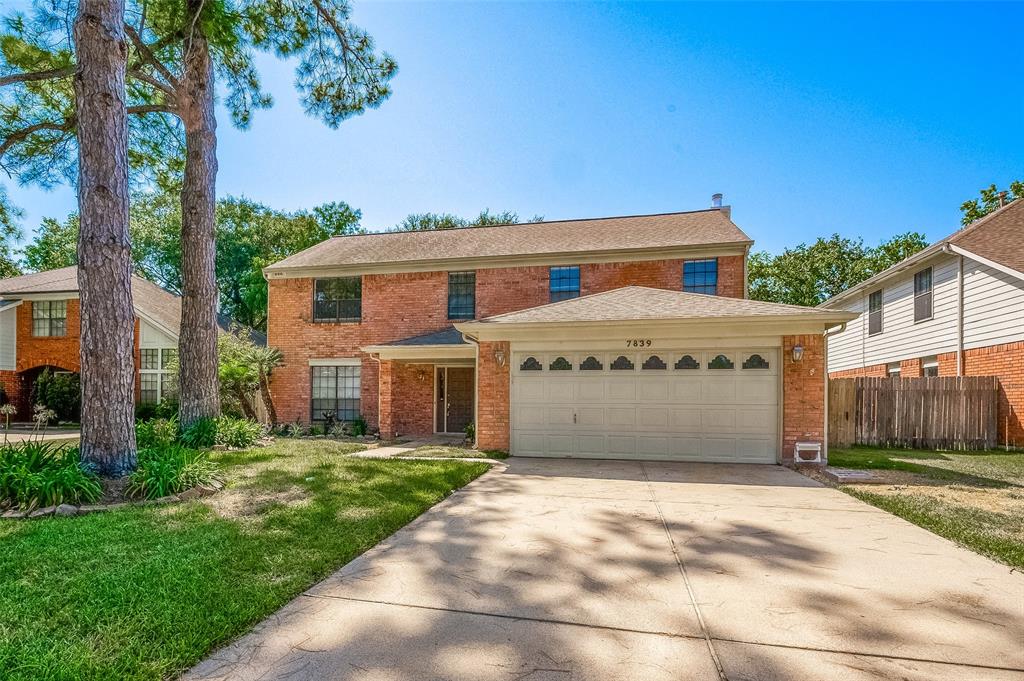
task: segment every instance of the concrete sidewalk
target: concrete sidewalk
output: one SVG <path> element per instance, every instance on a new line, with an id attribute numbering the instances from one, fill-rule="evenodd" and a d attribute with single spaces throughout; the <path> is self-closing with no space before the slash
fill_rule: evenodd
<path id="1" fill-rule="evenodd" d="M 591 679 L 603 681 L 873 679 L 1024 679 L 1024 576 L 837 491 L 780 467 L 513 459 L 507 468 L 490 472 L 305 593 L 240 640 L 214 654 L 185 675 L 187 679 L 536 680 Z"/>

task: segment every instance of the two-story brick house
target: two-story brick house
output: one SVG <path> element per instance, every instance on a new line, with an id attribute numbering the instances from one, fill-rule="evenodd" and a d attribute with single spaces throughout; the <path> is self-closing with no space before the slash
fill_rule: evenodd
<path id="1" fill-rule="evenodd" d="M 845 310 L 860 315 L 841 333 L 830 337 L 828 370 L 832 377 L 880 376 L 998 376 L 1000 384 L 998 416 L 1000 444 L 1024 446 L 1024 199 L 1009 204 L 822 304 L 822 309 Z"/>
<path id="2" fill-rule="evenodd" d="M 31 416 L 31 393 L 35 380 L 44 369 L 77 373 L 80 369 L 80 333 L 78 273 L 76 267 L 68 267 L 0 280 L 0 386 L 5 400 L 15 404 L 18 410 L 16 419 L 29 420 Z M 155 403 L 162 400 L 169 375 L 168 365 L 177 352 L 181 310 L 180 298 L 147 280 L 133 275 L 132 290 L 136 318 L 135 334 L 136 401 L 142 403 Z"/>
<path id="3" fill-rule="evenodd" d="M 752 242 L 731 220 L 728 206 L 703 211 L 496 226 L 460 230 L 384 233 L 335 237 L 264 269 L 269 285 L 268 342 L 282 351 L 285 364 L 274 372 L 272 394 L 280 419 L 308 423 L 331 413 L 343 420 L 362 416 L 386 438 L 459 432 L 474 423 L 478 447 L 525 455 L 773 462 L 790 459 L 796 440 L 825 441 L 825 330 L 856 316 L 850 313 L 746 301 L 746 258 Z"/>

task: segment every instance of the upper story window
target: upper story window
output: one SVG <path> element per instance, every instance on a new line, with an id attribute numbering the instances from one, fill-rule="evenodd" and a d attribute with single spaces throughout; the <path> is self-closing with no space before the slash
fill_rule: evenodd
<path id="1" fill-rule="evenodd" d="M 718 264 L 717 259 L 704 259 L 702 260 L 686 260 L 683 264 L 683 290 L 686 292 L 717 295 Z"/>
<path id="2" fill-rule="evenodd" d="M 448 291 L 448 318 L 453 320 L 462 319 L 473 319 L 475 315 L 475 271 L 467 272 L 449 272 Z"/>
<path id="3" fill-rule="evenodd" d="M 882 324 L 883 320 L 882 289 L 869 294 L 868 331 L 868 335 L 873 335 L 881 333 L 883 328 Z"/>
<path id="4" fill-rule="evenodd" d="M 580 293 L 580 270 L 579 266 L 559 266 L 550 268 L 550 302 L 556 302 L 579 297 Z"/>
<path id="5" fill-rule="evenodd" d="M 36 301 L 32 302 L 33 336 L 40 337 L 61 337 L 66 335 L 67 300 L 55 300 L 53 301 Z"/>
<path id="6" fill-rule="evenodd" d="M 932 268 L 927 268 L 914 274 L 914 322 L 924 321 L 932 318 Z"/>
<path id="7" fill-rule="evenodd" d="M 315 279 L 313 313 L 313 319 L 317 322 L 328 322 L 361 321 L 361 277 L 352 277 L 321 279 Z"/>

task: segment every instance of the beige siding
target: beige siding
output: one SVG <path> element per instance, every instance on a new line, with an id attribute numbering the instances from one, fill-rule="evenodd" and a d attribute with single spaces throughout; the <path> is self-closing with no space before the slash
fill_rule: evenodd
<path id="1" fill-rule="evenodd" d="M 0 312 L 0 370 L 14 371 L 16 367 L 16 320 L 17 308 L 13 306 Z"/>
<path id="2" fill-rule="evenodd" d="M 870 290 L 841 307 L 847 310 L 861 312 L 861 316 L 849 324 L 843 333 L 830 338 L 828 352 L 828 371 L 835 371 L 955 351 L 957 347 L 957 260 L 954 256 L 940 255 L 885 282 L 883 286 L 883 333 L 868 337 L 867 332 L 867 303 Z M 913 287 L 914 274 L 928 266 L 933 267 L 933 316 L 931 320 L 914 323 Z"/>
<path id="3" fill-rule="evenodd" d="M 1024 340 L 1024 280 L 1010 275 L 965 257 L 964 264 L 964 345 L 966 349 L 975 348 Z"/>

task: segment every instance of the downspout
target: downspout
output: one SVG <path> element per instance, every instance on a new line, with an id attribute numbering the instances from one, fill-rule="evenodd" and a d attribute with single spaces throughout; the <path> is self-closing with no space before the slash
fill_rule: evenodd
<path id="1" fill-rule="evenodd" d="M 963 255 L 958 254 L 953 251 L 949 244 L 945 244 L 942 248 L 942 253 L 956 256 L 958 260 L 957 293 L 957 371 L 956 375 L 959 377 L 964 375 L 964 259 Z"/>
<path id="2" fill-rule="evenodd" d="M 831 336 L 840 334 L 846 330 L 847 323 L 843 322 L 839 326 L 825 331 L 823 335 L 824 349 L 824 364 L 825 368 L 824 372 L 824 413 L 825 417 L 823 431 L 823 441 L 822 445 L 823 453 L 823 462 L 827 467 L 828 459 L 829 435 L 829 382 L 828 359 L 828 340 Z"/>

